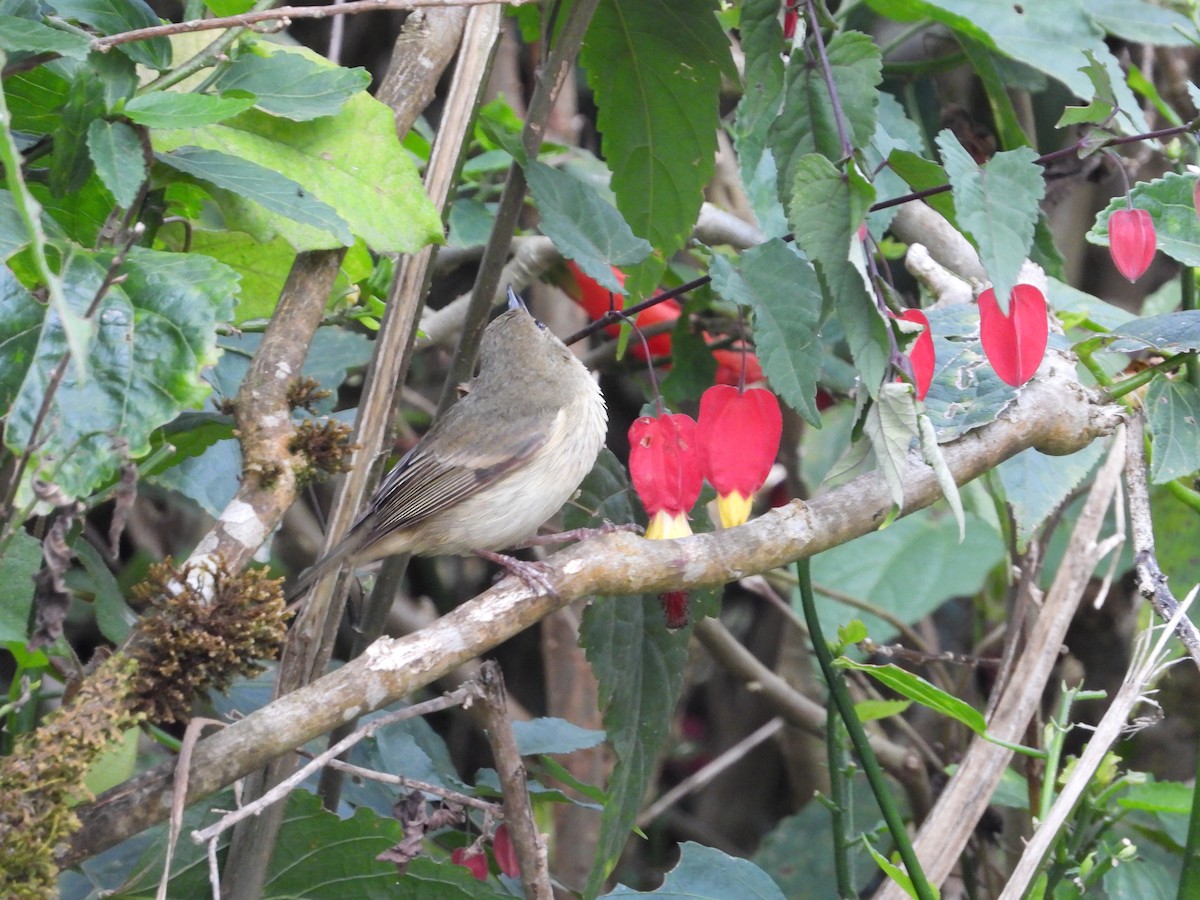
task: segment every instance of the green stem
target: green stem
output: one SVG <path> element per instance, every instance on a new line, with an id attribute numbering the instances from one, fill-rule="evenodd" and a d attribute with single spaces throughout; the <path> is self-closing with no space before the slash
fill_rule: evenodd
<path id="1" fill-rule="evenodd" d="M 837 707 L 899 854 L 919 900 L 933 900 L 938 896 L 925 877 L 910 840 L 902 817 L 888 788 L 884 774 L 871 748 L 866 734 L 858 718 L 842 675 L 834 666 L 831 652 L 824 638 L 816 611 L 808 558 L 797 561 L 797 573 L 803 609 L 815 653 L 833 701 Z"/>
<path id="2" fill-rule="evenodd" d="M 1175 480 L 1166 483 L 1165 487 L 1175 498 L 1186 505 L 1194 511 L 1200 514 L 1200 494 L 1179 481 Z"/>
<path id="3" fill-rule="evenodd" d="M 1105 393 L 1108 401 L 1116 400 L 1144 386 L 1161 372 L 1171 370 L 1188 361 L 1192 354 L 1182 353 L 1170 357 L 1129 377 L 1109 386 Z"/>
<path id="4" fill-rule="evenodd" d="M 1200 896 L 1200 802 L 1195 801 L 1195 787 L 1193 793 L 1193 800 L 1190 817 L 1182 870 L 1177 893 L 1178 900 L 1186 900 L 1190 898 Z M 1200 756 L 1197 757 L 1198 777 L 1196 784 L 1200 784 Z"/>
<path id="5" fill-rule="evenodd" d="M 201 51 L 176 68 L 159 77 L 140 90 L 138 94 L 165 90 L 185 80 L 209 65 L 216 59 L 224 56 L 226 52 L 248 28 L 242 27 L 227 30 Z M 277 4 L 277 0 L 258 0 L 248 12 L 255 12 L 272 8 Z"/>
<path id="6" fill-rule="evenodd" d="M 1180 271 L 1181 286 L 1181 306 L 1183 310 L 1197 310 L 1196 268 L 1184 266 Z M 1186 370 L 1188 382 L 1195 386 L 1200 386 L 1200 364 L 1195 353 L 1187 354 Z"/>
<path id="7" fill-rule="evenodd" d="M 846 813 L 848 806 L 848 792 L 845 748 L 843 740 L 843 731 L 838 725 L 837 713 L 834 704 L 828 704 L 826 731 L 827 759 L 830 781 L 831 821 L 835 869 L 838 897 L 842 900 L 856 900 L 857 894 L 854 888 L 849 861 L 849 844 L 847 840 Z"/>

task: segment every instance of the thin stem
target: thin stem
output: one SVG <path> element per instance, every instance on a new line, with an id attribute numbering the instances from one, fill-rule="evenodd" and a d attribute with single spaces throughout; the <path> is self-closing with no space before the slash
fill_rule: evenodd
<path id="1" fill-rule="evenodd" d="M 809 559 L 803 558 L 796 563 L 803 609 L 815 653 L 832 699 L 838 709 L 896 847 L 919 900 L 932 900 L 937 896 L 927 880 L 916 856 L 902 817 L 889 790 L 882 770 L 870 746 L 869 740 L 858 718 L 841 672 L 835 669 L 831 652 L 825 641 L 817 613 L 811 583 Z"/>
<path id="2" fill-rule="evenodd" d="M 1196 268 L 1189 266 L 1183 266 L 1180 273 L 1181 295 L 1181 309 L 1186 310 L 1197 310 Z M 1188 382 L 1194 386 L 1200 386 L 1200 361 L 1194 352 L 1187 355 L 1186 372 Z"/>
<path id="3" fill-rule="evenodd" d="M 806 5 L 808 18 L 812 32 L 826 87 L 829 93 L 832 111 L 838 135 L 843 160 L 851 157 L 854 151 L 847 128 L 845 116 L 833 76 L 832 69 L 821 32 L 813 0 L 807 0 Z"/>
<path id="4" fill-rule="evenodd" d="M 1177 900 L 1186 900 L 1190 898 L 1200 896 L 1200 803 L 1193 798 L 1182 869 L 1177 894 Z M 1200 755 L 1197 760 L 1198 772 L 1196 784 L 1200 784 Z"/>
<path id="5" fill-rule="evenodd" d="M 847 840 L 846 814 L 848 807 L 848 792 L 847 762 L 843 737 L 844 731 L 839 725 L 835 704 L 827 704 L 826 741 L 827 759 L 830 782 L 830 807 L 835 870 L 838 895 L 841 900 L 855 900 L 856 896 L 849 861 L 849 844 Z"/>

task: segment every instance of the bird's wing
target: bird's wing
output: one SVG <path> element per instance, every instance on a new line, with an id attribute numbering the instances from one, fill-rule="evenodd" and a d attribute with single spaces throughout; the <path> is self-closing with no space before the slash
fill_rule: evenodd
<path id="1" fill-rule="evenodd" d="M 515 435 L 514 439 L 497 443 L 489 433 L 477 445 L 461 446 L 448 454 L 430 448 L 431 441 L 422 441 L 389 472 L 378 489 L 363 520 L 373 534 L 380 535 L 411 526 L 428 517 L 451 507 L 485 488 L 524 463 L 547 443 L 549 435 L 543 430 L 535 430 L 532 422 L 528 428 L 519 427 L 521 423 L 510 422 L 505 430 Z"/>

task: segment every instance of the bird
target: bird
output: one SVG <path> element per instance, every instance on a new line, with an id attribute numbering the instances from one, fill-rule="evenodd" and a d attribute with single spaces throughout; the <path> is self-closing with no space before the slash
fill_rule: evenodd
<path id="1" fill-rule="evenodd" d="M 541 322 L 534 318 L 510 286 L 507 310 L 488 325 L 481 340 L 479 372 L 465 387 L 465 393 L 385 476 L 365 508 L 342 540 L 308 569 L 286 593 L 289 603 L 301 597 L 322 577 L 345 564 L 359 565 L 401 553 L 429 556 L 480 554 L 506 564 L 529 583 L 529 565 L 495 553 L 527 541 L 571 497 L 593 466 L 606 439 L 607 408 L 598 383 L 577 357 Z"/>

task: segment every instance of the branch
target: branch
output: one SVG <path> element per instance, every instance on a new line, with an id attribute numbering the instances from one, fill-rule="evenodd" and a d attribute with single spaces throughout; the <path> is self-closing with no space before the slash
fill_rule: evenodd
<path id="1" fill-rule="evenodd" d="M 265 22 L 278 22 L 280 28 L 286 28 L 291 19 L 319 19 L 374 11 L 403 10 L 437 7 L 461 7 L 493 5 L 521 6 L 536 0 L 354 0 L 346 3 L 323 6 L 300 7 L 292 6 L 249 12 L 237 15 L 164 24 L 93 39 L 91 49 L 102 53 L 120 45 L 175 35 L 230 28 L 242 28 Z"/>
<path id="2" fill-rule="evenodd" d="M 520 581 L 510 577 L 418 632 L 399 639 L 381 638 L 362 656 L 305 687 L 274 702 L 201 742 L 192 763 L 188 801 L 194 802 L 355 716 L 384 707 L 441 677 L 534 624 L 553 611 L 581 597 L 649 593 L 717 585 L 795 562 L 873 531 L 888 515 L 893 503 L 885 481 L 870 473 L 809 502 L 794 501 L 738 528 L 676 540 L 649 541 L 626 533 L 612 534 L 559 552 L 545 561 L 556 595 L 532 595 Z M 1071 358 L 1052 350 L 1036 376 L 997 420 L 943 447 L 945 460 L 957 483 L 964 484 L 1030 446 L 1058 455 L 1074 452 L 1115 429 L 1121 418 L 1120 408 L 1103 405 L 1077 381 Z M 169 809 L 173 762 L 167 762 L 77 809 L 84 825 L 63 860 L 70 864 L 115 844 L 163 819 Z M 932 469 L 913 461 L 906 476 L 905 513 L 924 508 L 942 497 Z"/>

